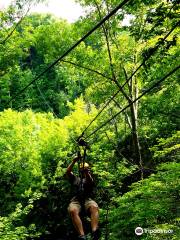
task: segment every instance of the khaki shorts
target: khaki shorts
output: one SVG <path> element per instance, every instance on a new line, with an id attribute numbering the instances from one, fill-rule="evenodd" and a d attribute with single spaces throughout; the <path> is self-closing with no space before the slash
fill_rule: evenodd
<path id="1" fill-rule="evenodd" d="M 81 206 L 80 202 L 76 200 L 72 200 L 68 207 L 68 212 L 69 212 L 74 209 L 77 209 L 79 213 L 81 210 Z M 89 198 L 85 200 L 85 202 L 84 206 L 86 211 L 90 208 L 89 207 L 93 206 L 98 208 L 98 204 L 93 200 L 90 198 Z"/>

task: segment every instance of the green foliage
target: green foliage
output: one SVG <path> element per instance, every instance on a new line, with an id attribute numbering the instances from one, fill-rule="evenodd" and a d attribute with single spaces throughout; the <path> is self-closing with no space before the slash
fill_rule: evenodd
<path id="1" fill-rule="evenodd" d="M 159 139 L 158 140 L 158 144 L 152 147 L 151 149 L 154 153 L 154 158 L 160 160 L 158 161 L 163 161 L 163 159 L 167 161 L 171 160 L 178 161 L 180 156 L 178 153 L 179 153 L 180 147 L 179 138 L 180 140 L 180 132 L 178 131 L 172 135 L 173 136 L 166 139 L 161 138 Z"/>
<path id="2" fill-rule="evenodd" d="M 90 36 L 59 63 L 40 78 L 7 106 L 8 101 L 44 70 L 96 24 L 104 16 L 120 2 L 116 0 L 101 1 L 77 0 L 81 5 L 88 8 L 86 16 L 79 19 L 76 23 L 70 24 L 49 14 L 34 14 L 26 16 L 5 44 L 0 44 L 0 101 L 1 105 L 0 122 L 0 239 L 4 240 L 9 239 L 48 239 L 67 238 L 67 233 L 73 232 L 73 227 L 66 210 L 71 197 L 70 186 L 64 175 L 67 167 L 77 150 L 76 140 L 86 128 L 85 137 L 89 135 L 106 121 L 145 91 L 174 68 L 179 60 L 179 43 L 178 28 L 174 29 L 164 42 L 162 40 L 177 22 L 178 12 L 177 1 L 130 1 L 101 27 Z M 103 236 L 101 240 L 105 239 L 106 229 L 105 225 L 108 224 L 109 232 L 109 239 L 115 240 L 138 239 L 133 230 L 138 226 L 151 229 L 172 229 L 175 233 L 170 235 L 154 234 L 143 234 L 142 239 L 152 240 L 171 239 L 179 239 L 178 221 L 179 173 L 179 85 L 178 78 L 178 71 L 147 95 L 146 95 L 103 128 L 88 138 L 90 148 L 87 152 L 87 160 L 91 166 L 96 185 L 96 199 L 100 208 L 100 218 Z M 0 13 L 0 39 L 3 41 L 23 14 L 29 3 L 35 4 L 41 1 L 34 1 L 15 0 L 6 11 Z M 123 88 L 116 97 L 87 130 L 86 127 L 104 105 L 124 83 L 138 67 L 140 63 L 153 54 Z M 135 153 L 138 145 L 135 140 L 139 141 L 139 150 L 141 154 L 141 162 Z M 131 24 L 124 25 L 122 21 L 127 19 L 130 15 L 132 17 Z M 73 170 L 78 175 L 78 169 L 76 165 Z M 144 180 L 142 180 L 142 170 L 144 175 Z M 110 215 L 106 215 L 108 208 Z"/>
<path id="3" fill-rule="evenodd" d="M 22 222 L 22 219 L 24 219 L 24 216 L 28 214 L 31 210 L 34 207 L 32 206 L 34 205 L 30 204 L 23 209 L 22 208 L 22 204 L 18 203 L 20 204 L 17 204 L 15 211 L 12 213 L 7 217 L 0 217 L 0 239 L 5 240 L 12 239 L 14 240 L 19 239 L 23 240 L 27 239 L 27 237 L 35 238 L 40 236 L 40 235 L 37 231 L 35 224 L 31 224 L 27 227 L 26 228 Z"/>
<path id="4" fill-rule="evenodd" d="M 85 105 L 81 99 L 79 99 L 74 106 L 70 107 L 74 109 L 70 115 L 62 120 L 55 119 L 51 113 L 45 114 L 36 114 L 29 110 L 21 113 L 15 112 L 10 109 L 1 113 L 0 120 L 0 130 L 1 134 L 0 143 L 1 155 L 0 160 L 1 188 L 0 193 L 2 210 L 1 208 L 2 221 L 5 225 L 2 230 L 4 235 L 11 234 L 13 239 L 18 233 L 24 240 L 29 231 L 29 227 L 17 226 L 11 218 L 11 216 L 15 217 L 15 222 L 18 218 L 22 223 L 24 214 L 29 215 L 26 212 L 27 208 L 31 213 L 34 201 L 28 200 L 28 199 L 33 197 L 37 191 L 44 192 L 44 197 L 52 198 L 49 195 L 49 180 L 53 186 L 57 186 L 58 191 L 66 193 L 67 184 L 59 182 L 58 178 L 62 178 L 64 174 L 64 165 L 67 161 L 67 157 L 72 149 L 72 143 L 69 142 L 71 137 L 77 137 L 88 122 L 92 116 L 84 111 L 86 110 Z M 22 210 L 18 207 L 14 213 L 15 206 L 20 200 L 26 207 Z M 7 217 L 4 217 L 7 213 L 11 214 Z M 27 201 L 32 203 L 27 205 Z M 33 223 L 30 223 L 30 229 L 31 227 Z M 60 201 L 60 197 L 56 199 Z M 67 201 L 63 204 L 67 205 Z M 39 198 L 40 200 L 42 193 Z"/>
<path id="5" fill-rule="evenodd" d="M 161 228 L 164 229 L 170 229 L 174 230 L 173 236 L 164 235 L 159 236 L 150 236 L 145 234 L 140 238 L 145 239 L 161 239 L 165 237 L 168 239 L 178 239 L 180 234 L 177 226 L 178 212 L 179 211 L 178 204 L 178 193 L 179 189 L 178 180 L 178 174 L 180 167 L 179 163 L 167 163 L 169 164 L 160 165 L 158 169 L 161 171 L 156 174 L 152 174 L 148 179 L 144 180 L 138 182 L 133 184 L 131 188 L 132 190 L 121 197 L 116 198 L 115 202 L 116 208 L 111 208 L 111 222 L 114 223 L 110 225 L 111 231 L 111 238 L 114 239 L 137 239 L 134 231 L 136 227 L 141 226 L 142 228 L 153 229 Z"/>

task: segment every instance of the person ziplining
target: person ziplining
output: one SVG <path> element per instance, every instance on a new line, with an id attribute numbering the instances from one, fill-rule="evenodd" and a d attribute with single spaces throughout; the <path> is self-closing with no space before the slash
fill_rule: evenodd
<path id="1" fill-rule="evenodd" d="M 95 185 L 94 180 L 92 177 L 90 168 L 88 163 L 82 161 L 79 165 L 80 177 L 77 176 L 73 174 L 72 170 L 74 166 L 77 162 L 79 163 L 81 159 L 82 159 L 80 154 L 78 154 L 78 156 L 74 158 L 70 165 L 67 168 L 66 173 L 71 184 L 74 196 L 70 201 L 70 203 L 68 207 L 68 211 L 72 220 L 74 226 L 78 234 L 78 239 L 81 240 L 85 240 L 86 238 L 85 233 L 80 215 L 80 212 L 86 211 L 84 212 L 89 216 L 90 216 L 91 221 L 92 237 L 93 240 L 99 240 L 100 238 L 100 231 L 98 226 L 99 212 L 99 208 L 97 203 L 92 199 L 93 189 Z"/>

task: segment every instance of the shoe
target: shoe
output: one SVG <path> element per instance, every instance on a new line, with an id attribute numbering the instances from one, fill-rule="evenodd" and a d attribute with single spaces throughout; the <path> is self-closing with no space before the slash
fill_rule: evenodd
<path id="1" fill-rule="evenodd" d="M 82 236 L 78 236 L 78 240 L 86 240 L 86 236 L 84 235 L 80 235 Z"/>
<path id="2" fill-rule="evenodd" d="M 99 240 L 100 238 L 100 234 L 101 236 L 100 232 L 99 228 L 93 232 L 92 233 L 92 240 Z"/>

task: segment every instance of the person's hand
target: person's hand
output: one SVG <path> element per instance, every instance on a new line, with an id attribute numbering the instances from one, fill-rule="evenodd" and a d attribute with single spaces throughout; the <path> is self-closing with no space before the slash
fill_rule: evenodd
<path id="1" fill-rule="evenodd" d="M 78 153 L 78 157 L 77 155 L 73 160 L 74 164 L 75 163 L 82 158 L 81 157 Z"/>
<path id="2" fill-rule="evenodd" d="M 75 157 L 73 160 L 74 164 L 75 163 L 80 159 L 77 157 Z"/>

